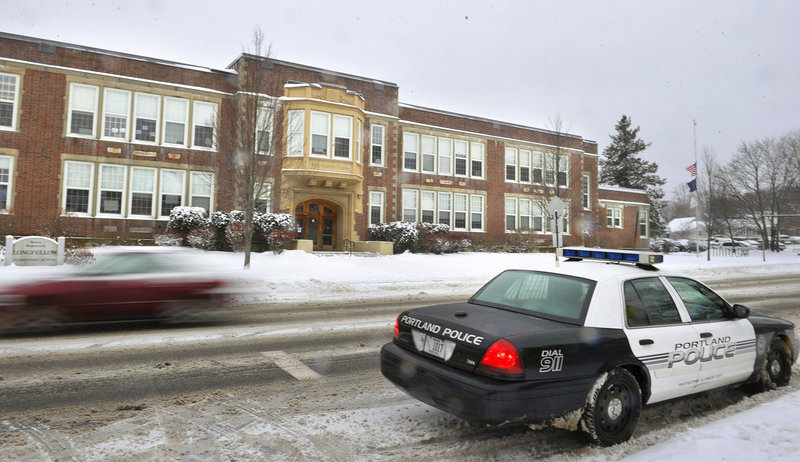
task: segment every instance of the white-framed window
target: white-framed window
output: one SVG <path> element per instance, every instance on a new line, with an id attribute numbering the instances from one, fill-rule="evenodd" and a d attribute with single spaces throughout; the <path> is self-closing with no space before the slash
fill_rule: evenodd
<path id="1" fill-rule="evenodd" d="M 356 162 L 361 163 L 362 147 L 361 149 L 362 137 L 362 121 L 359 119 L 356 120 L 356 125 L 355 160 Z"/>
<path id="2" fill-rule="evenodd" d="M 532 203 L 530 199 L 519 199 L 519 229 L 529 231 L 532 227 L 531 217 L 532 213 Z"/>
<path id="3" fill-rule="evenodd" d="M 435 223 L 436 213 L 436 191 L 427 191 L 423 190 L 421 193 L 421 222 L 426 223 Z"/>
<path id="4" fill-rule="evenodd" d="M 346 159 L 352 159 L 353 119 L 351 116 L 346 116 L 334 114 L 333 119 L 334 147 L 333 154 L 335 158 Z"/>
<path id="5" fill-rule="evenodd" d="M 559 156 L 558 161 L 557 181 L 559 187 L 568 187 L 569 169 L 569 156 Z"/>
<path id="6" fill-rule="evenodd" d="M 607 207 L 607 227 L 614 228 L 622 228 L 622 209 L 614 207 Z"/>
<path id="7" fill-rule="evenodd" d="M 591 190 L 591 176 L 585 173 L 582 177 L 582 205 L 584 210 L 591 210 L 591 198 L 590 194 Z"/>
<path id="8" fill-rule="evenodd" d="M 0 130 L 16 130 L 16 122 L 19 104 L 19 84 L 20 80 L 18 75 L 5 73 L 0 73 Z"/>
<path id="9" fill-rule="evenodd" d="M 12 181 L 13 157 L 9 156 L 0 156 L 0 211 L 5 211 L 11 209 L 12 185 Z"/>
<path id="10" fill-rule="evenodd" d="M 287 156 L 303 156 L 304 152 L 305 134 L 305 110 L 288 110 L 287 139 Z"/>
<path id="11" fill-rule="evenodd" d="M 517 149 L 513 148 L 505 148 L 505 178 L 506 182 L 517 182 Z"/>
<path id="12" fill-rule="evenodd" d="M 369 225 L 376 225 L 384 222 L 384 192 L 380 191 L 369 191 Z"/>
<path id="13" fill-rule="evenodd" d="M 453 143 L 451 139 L 445 138 L 439 138 L 438 148 L 439 162 L 439 174 L 444 175 L 452 175 L 453 173 L 452 165 L 453 149 Z"/>
<path id="14" fill-rule="evenodd" d="M 544 154 L 541 152 L 533 152 L 533 169 L 532 182 L 535 184 L 543 184 L 543 178 L 544 173 L 543 164 L 543 160 Z"/>
<path id="15" fill-rule="evenodd" d="M 209 172 L 190 172 L 190 205 L 194 207 L 202 207 L 210 214 L 212 210 L 213 198 L 214 175 Z"/>
<path id="16" fill-rule="evenodd" d="M 150 218 L 154 216 L 156 179 L 157 169 L 153 168 L 139 167 L 131 167 L 131 184 L 129 200 L 129 216 L 135 216 L 146 217 Z"/>
<path id="17" fill-rule="evenodd" d="M 371 155 L 370 164 L 376 166 L 384 166 L 385 136 L 385 126 L 377 124 L 371 124 Z"/>
<path id="18" fill-rule="evenodd" d="M 519 150 L 519 183 L 531 183 L 531 151 L 525 150 Z"/>
<path id="19" fill-rule="evenodd" d="M 639 230 L 641 238 L 649 238 L 649 226 L 648 211 L 639 211 L 638 215 L 639 221 Z"/>
<path id="20" fill-rule="evenodd" d="M 103 111 L 102 138 L 125 141 L 129 139 L 129 116 L 130 110 L 131 92 L 117 89 L 107 88 L 104 90 Z"/>
<path id="21" fill-rule="evenodd" d="M 185 146 L 187 142 L 188 114 L 189 114 L 189 100 L 181 98 L 164 97 L 164 124 L 163 128 L 164 144 Z"/>
<path id="22" fill-rule="evenodd" d="M 210 149 L 214 147 L 215 141 L 215 131 L 217 108 L 218 104 L 200 101 L 194 101 L 193 124 L 193 147 L 206 148 Z"/>
<path id="23" fill-rule="evenodd" d="M 272 183 L 265 182 L 254 184 L 254 210 L 262 214 L 271 213 L 272 209 Z"/>
<path id="24" fill-rule="evenodd" d="M 330 121 L 330 114 L 326 113 L 311 111 L 311 154 L 319 156 L 329 156 L 329 143 Z"/>
<path id="25" fill-rule="evenodd" d="M 436 173 L 436 137 L 428 135 L 422 135 L 421 140 L 422 166 L 422 171 L 425 173 Z"/>
<path id="26" fill-rule="evenodd" d="M 403 138 L 403 169 L 409 171 L 418 171 L 419 135 L 412 133 L 404 133 Z"/>
<path id="27" fill-rule="evenodd" d="M 99 88 L 94 86 L 76 83 L 70 83 L 69 107 L 68 120 L 68 134 L 77 136 L 92 137 L 96 137 L 96 116 L 97 112 Z"/>
<path id="28" fill-rule="evenodd" d="M 550 186 L 554 186 L 556 179 L 556 164 L 555 155 L 551 154 L 545 154 L 545 185 Z"/>
<path id="29" fill-rule="evenodd" d="M 438 223 L 447 225 L 452 227 L 451 215 L 452 213 L 452 194 L 448 192 L 438 192 Z"/>
<path id="30" fill-rule="evenodd" d="M 67 161 L 65 164 L 65 171 L 63 209 L 65 213 L 73 213 L 83 215 L 88 215 L 91 213 L 90 208 L 92 201 L 92 189 L 94 174 L 94 163 Z"/>
<path id="31" fill-rule="evenodd" d="M 404 189 L 403 192 L 402 202 L 403 208 L 403 221 L 410 222 L 418 222 L 418 214 L 419 192 L 418 190 Z"/>
<path id="32" fill-rule="evenodd" d="M 470 231 L 474 232 L 476 231 L 484 231 L 484 206 L 485 200 L 483 195 L 470 195 L 470 214 L 471 218 L 470 225 Z"/>
<path id="33" fill-rule="evenodd" d="M 124 196 L 126 185 L 127 167 L 119 165 L 99 164 L 99 185 L 97 210 L 99 215 L 105 215 L 122 216 L 125 209 L 124 200 Z"/>
<path id="34" fill-rule="evenodd" d="M 179 207 L 184 205 L 185 178 L 185 171 L 177 170 L 162 169 L 160 179 L 160 216 L 164 217 L 168 217 L 174 207 Z"/>
<path id="35" fill-rule="evenodd" d="M 468 176 L 468 155 L 469 145 L 467 141 L 459 140 L 454 140 L 454 156 L 455 176 L 459 176 L 464 177 Z"/>
<path id="36" fill-rule="evenodd" d="M 472 142 L 471 145 L 471 170 L 470 174 L 472 178 L 484 178 L 484 146 L 482 143 Z"/>
<path id="37" fill-rule="evenodd" d="M 506 232 L 514 232 L 517 228 L 517 198 L 505 198 L 505 213 L 506 221 L 505 228 Z"/>
<path id="38" fill-rule="evenodd" d="M 272 155 L 272 149 L 273 110 L 272 106 L 262 106 L 257 110 L 255 133 L 255 152 L 260 155 Z"/>
<path id="39" fill-rule="evenodd" d="M 543 205 L 539 200 L 533 201 L 533 232 L 544 232 L 544 224 L 546 217 Z"/>
<path id="40" fill-rule="evenodd" d="M 453 197 L 454 201 L 454 218 L 453 229 L 457 230 L 466 231 L 467 229 L 468 200 L 468 194 L 454 193 Z"/>
<path id="41" fill-rule="evenodd" d="M 161 99 L 159 96 L 145 93 L 136 93 L 134 97 L 134 140 L 138 142 L 151 143 L 158 143 L 160 111 L 160 103 Z"/>

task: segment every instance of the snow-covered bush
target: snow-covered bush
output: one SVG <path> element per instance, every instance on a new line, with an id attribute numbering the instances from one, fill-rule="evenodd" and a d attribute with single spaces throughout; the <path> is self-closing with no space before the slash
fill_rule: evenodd
<path id="1" fill-rule="evenodd" d="M 228 213 L 228 215 L 230 223 L 239 222 L 244 222 L 245 220 L 245 212 L 240 210 L 233 210 Z"/>
<path id="2" fill-rule="evenodd" d="M 223 230 L 231 223 L 228 213 L 219 211 L 214 211 L 209 218 L 210 225 L 215 228 L 219 230 Z"/>
<path id="3" fill-rule="evenodd" d="M 275 231 L 279 230 L 286 231 L 293 231 L 295 227 L 293 216 L 291 214 L 281 213 L 268 213 L 266 214 L 256 214 L 254 217 L 254 230 L 266 240 Z"/>
<path id="4" fill-rule="evenodd" d="M 203 227 L 199 227 L 192 230 L 187 234 L 185 240 L 188 246 L 199 249 L 208 250 L 212 250 L 216 248 L 217 232 L 212 226 L 204 226 Z"/>
<path id="5" fill-rule="evenodd" d="M 373 240 L 382 241 L 389 241 L 393 242 L 394 254 L 402 253 L 408 250 L 414 252 L 419 242 L 419 232 L 418 223 L 397 221 L 398 222 L 383 223 L 370 226 L 370 230 Z"/>
<path id="6" fill-rule="evenodd" d="M 65 264 L 79 265 L 92 263 L 95 259 L 94 254 L 91 249 L 79 247 L 74 247 L 65 249 Z"/>
<path id="7" fill-rule="evenodd" d="M 182 246 L 184 243 L 184 234 L 174 231 L 167 231 L 166 233 L 155 235 L 154 238 L 156 245 L 161 246 Z"/>
<path id="8" fill-rule="evenodd" d="M 271 232 L 267 237 L 267 243 L 271 250 L 276 254 L 280 254 L 286 248 L 288 243 L 295 239 L 297 236 L 296 232 L 278 229 Z"/>
<path id="9" fill-rule="evenodd" d="M 169 221 L 167 225 L 167 230 L 174 230 L 179 232 L 186 233 L 196 228 L 206 226 L 209 224 L 206 210 L 201 207 L 189 207 L 182 206 L 174 207 L 170 212 Z"/>
<path id="10" fill-rule="evenodd" d="M 225 237 L 228 244 L 234 252 L 240 252 L 244 250 L 245 240 L 245 223 L 241 221 L 234 221 L 227 226 L 225 230 Z"/>

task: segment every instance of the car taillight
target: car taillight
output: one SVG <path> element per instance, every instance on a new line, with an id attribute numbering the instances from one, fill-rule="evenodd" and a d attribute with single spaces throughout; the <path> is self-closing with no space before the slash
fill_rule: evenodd
<path id="1" fill-rule="evenodd" d="M 399 315 L 396 319 L 394 327 L 394 338 L 399 338 L 399 321 L 400 317 Z"/>
<path id="2" fill-rule="evenodd" d="M 504 339 L 500 339 L 491 345 L 484 355 L 478 366 L 481 369 L 492 372 L 510 375 L 519 375 L 523 374 L 523 369 L 521 360 L 517 349 L 508 341 Z"/>

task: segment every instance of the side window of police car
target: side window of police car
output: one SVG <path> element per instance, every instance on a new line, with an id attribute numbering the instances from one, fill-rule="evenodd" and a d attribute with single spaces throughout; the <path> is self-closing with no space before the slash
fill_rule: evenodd
<path id="1" fill-rule="evenodd" d="M 674 302 L 667 289 L 657 277 L 632 280 L 625 282 L 624 289 L 627 325 L 631 327 L 637 327 L 654 326 L 681 323 L 680 315 Z"/>
<path id="2" fill-rule="evenodd" d="M 667 279 L 679 295 L 687 309 L 691 318 L 693 321 L 722 319 L 726 318 L 726 303 L 715 293 L 706 287 L 696 281 L 689 279 L 677 277 L 668 277 Z"/>

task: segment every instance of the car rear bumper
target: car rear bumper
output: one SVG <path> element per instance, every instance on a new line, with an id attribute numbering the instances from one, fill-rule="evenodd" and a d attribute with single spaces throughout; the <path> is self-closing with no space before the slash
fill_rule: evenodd
<path id="1" fill-rule="evenodd" d="M 388 343 L 381 349 L 381 372 L 391 382 L 414 398 L 465 420 L 482 423 L 496 424 L 519 419 L 545 422 L 572 412 L 582 410 L 594 379 L 590 378 L 575 380 L 537 380 L 505 381 L 482 376 L 448 366 L 409 351 L 393 343 Z"/>

